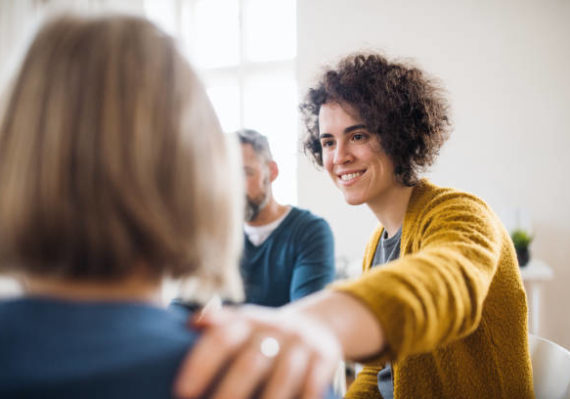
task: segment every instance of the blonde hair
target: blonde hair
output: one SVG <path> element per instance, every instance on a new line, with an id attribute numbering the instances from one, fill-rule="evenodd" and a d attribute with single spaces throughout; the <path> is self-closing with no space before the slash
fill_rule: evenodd
<path id="1" fill-rule="evenodd" d="M 234 285 L 241 238 L 241 179 L 234 164 L 221 128 L 199 80 L 170 37 L 146 20 L 131 16 L 108 16 L 92 18 L 65 15 L 50 21 L 40 30 L 27 53 L 12 89 L 0 126 L 0 268 L 68 279 L 113 280 L 132 273 L 141 261 L 156 276 L 199 276 L 215 286 Z"/>

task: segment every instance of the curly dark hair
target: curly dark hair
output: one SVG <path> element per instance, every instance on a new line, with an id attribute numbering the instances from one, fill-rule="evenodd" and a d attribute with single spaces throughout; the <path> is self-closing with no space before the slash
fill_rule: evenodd
<path id="1" fill-rule="evenodd" d="M 449 107 L 442 88 L 436 80 L 429 77 L 417 67 L 401 62 L 391 62 L 381 55 L 360 53 L 343 58 L 336 68 L 326 70 L 316 87 L 309 89 L 304 102 L 299 106 L 308 132 L 303 141 L 304 150 L 319 166 L 323 166 L 322 149 L 319 137 L 318 117 L 321 106 L 326 103 L 335 102 L 351 106 L 366 125 L 368 131 L 379 136 L 382 147 L 394 164 L 396 178 L 402 185 L 413 186 L 419 179 L 418 175 L 433 163 L 451 130 Z"/>

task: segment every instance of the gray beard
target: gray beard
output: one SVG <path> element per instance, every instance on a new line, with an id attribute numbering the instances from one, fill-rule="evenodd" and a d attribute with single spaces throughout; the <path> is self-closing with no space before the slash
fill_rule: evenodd
<path id="1" fill-rule="evenodd" d="M 265 195 L 261 201 L 256 202 L 246 196 L 245 219 L 246 222 L 251 222 L 255 220 L 259 214 L 261 210 L 263 210 L 267 204 L 269 199 L 269 195 Z"/>

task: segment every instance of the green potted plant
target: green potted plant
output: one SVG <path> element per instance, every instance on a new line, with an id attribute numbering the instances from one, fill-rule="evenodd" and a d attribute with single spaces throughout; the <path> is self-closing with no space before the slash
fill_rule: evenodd
<path id="1" fill-rule="evenodd" d="M 517 229 L 511 232 L 511 236 L 516 252 L 519 266 L 523 267 L 528 263 L 530 259 L 530 255 L 529 246 L 533 239 L 533 236 L 526 231 L 521 229 Z"/>

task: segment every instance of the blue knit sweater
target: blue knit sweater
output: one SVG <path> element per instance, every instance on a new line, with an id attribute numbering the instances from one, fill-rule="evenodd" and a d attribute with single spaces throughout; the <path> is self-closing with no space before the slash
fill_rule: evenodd
<path id="1" fill-rule="evenodd" d="M 332 232 L 327 222 L 308 211 L 293 207 L 287 216 L 281 223 L 260 246 L 254 246 L 244 233 L 244 252 L 241 260 L 240 269 L 245 288 L 246 302 L 260 305 L 277 307 L 300 298 L 321 289 L 333 280 L 335 275 L 334 256 L 334 242 Z"/>
<path id="2" fill-rule="evenodd" d="M 0 301 L 0 398 L 171 398 L 173 383 L 180 363 L 197 338 L 197 334 L 187 328 L 188 314 L 179 310 L 168 311 L 140 303 L 110 302 L 76 302 L 34 298 Z"/>

